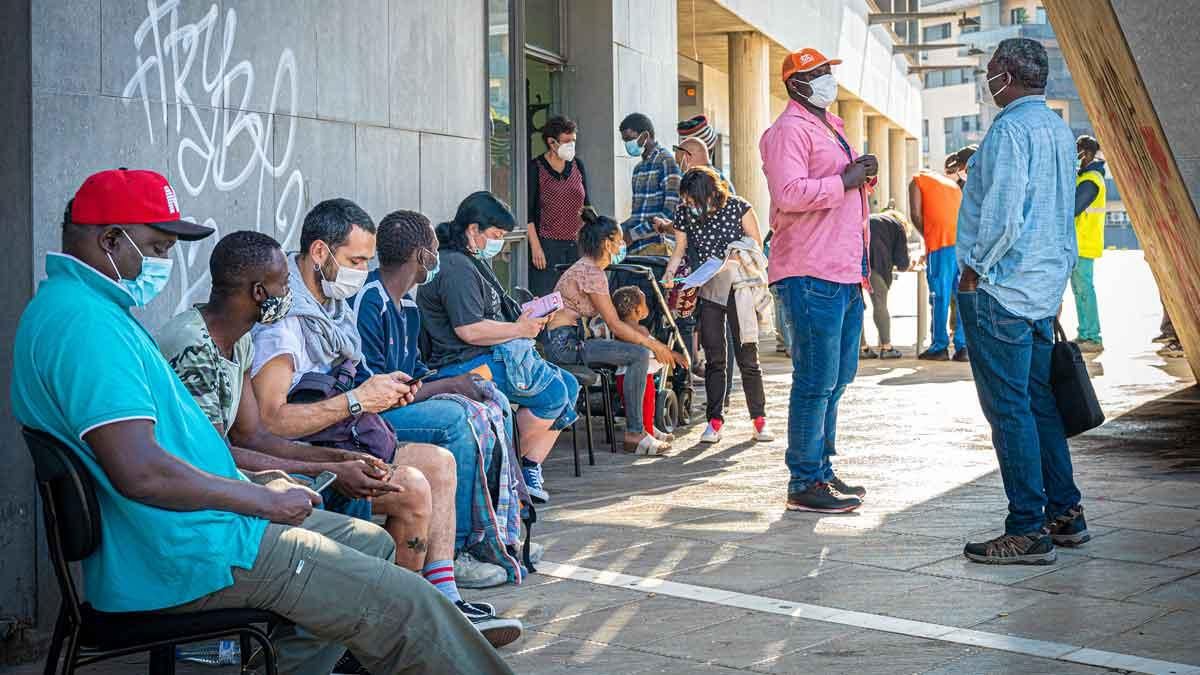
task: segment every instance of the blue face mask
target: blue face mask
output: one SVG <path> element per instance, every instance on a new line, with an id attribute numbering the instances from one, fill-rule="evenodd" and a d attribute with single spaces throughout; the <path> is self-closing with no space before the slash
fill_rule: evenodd
<path id="1" fill-rule="evenodd" d="M 639 144 L 638 139 L 634 139 L 625 141 L 625 147 L 630 157 L 640 157 L 643 153 L 643 147 Z"/>
<path id="2" fill-rule="evenodd" d="M 688 205 L 687 208 L 689 212 L 693 217 L 698 218 L 702 217 L 704 215 L 704 211 L 700 207 L 692 205 Z"/>
<path id="3" fill-rule="evenodd" d="M 146 257 L 123 229 L 123 233 L 142 258 L 142 269 L 138 276 L 131 280 L 123 279 L 110 254 L 107 255 L 117 274 L 119 284 L 132 296 L 136 305 L 142 307 L 148 305 L 169 283 L 174 261 L 168 258 Z"/>
<path id="4" fill-rule="evenodd" d="M 433 281 L 437 274 L 440 270 L 440 257 L 436 261 L 434 268 L 425 270 L 427 274 L 424 281 L 420 285 L 428 284 Z"/>
<path id="5" fill-rule="evenodd" d="M 476 254 L 477 256 L 483 259 L 491 259 L 500 253 L 504 245 L 504 240 L 487 239 L 484 248 Z"/>
<path id="6" fill-rule="evenodd" d="M 611 257 L 610 264 L 620 264 L 625 258 L 627 254 L 627 249 L 626 244 L 622 243 L 617 253 Z"/>

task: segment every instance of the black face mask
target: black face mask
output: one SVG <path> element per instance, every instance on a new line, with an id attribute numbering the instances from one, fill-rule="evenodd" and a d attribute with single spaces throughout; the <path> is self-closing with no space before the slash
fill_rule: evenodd
<path id="1" fill-rule="evenodd" d="M 293 304 L 293 296 L 290 289 L 282 296 L 270 296 L 259 305 L 260 313 L 259 323 L 266 325 L 278 322 L 287 316 Z"/>

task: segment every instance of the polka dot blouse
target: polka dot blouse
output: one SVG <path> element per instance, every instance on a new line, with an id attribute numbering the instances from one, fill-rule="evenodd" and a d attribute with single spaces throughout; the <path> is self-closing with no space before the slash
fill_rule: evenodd
<path id="1" fill-rule="evenodd" d="M 698 219 L 688 214 L 675 225 L 686 234 L 689 258 L 700 264 L 710 258 L 724 259 L 728 245 L 744 237 L 745 233 L 742 223 L 742 218 L 751 207 L 747 201 L 739 197 L 730 195 L 724 207 L 712 212 L 706 213 Z M 680 213 L 686 213 L 686 208 L 680 207 Z"/>

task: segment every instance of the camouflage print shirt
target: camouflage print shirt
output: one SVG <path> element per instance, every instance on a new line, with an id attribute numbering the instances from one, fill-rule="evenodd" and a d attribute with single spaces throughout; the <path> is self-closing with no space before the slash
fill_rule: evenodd
<path id="1" fill-rule="evenodd" d="M 235 419 L 243 388 L 244 380 L 253 360 L 253 340 L 248 332 L 235 343 L 231 360 L 224 357 L 210 335 L 200 310 L 202 304 L 173 317 L 158 333 L 157 342 L 162 353 L 210 421 L 226 436 Z"/>

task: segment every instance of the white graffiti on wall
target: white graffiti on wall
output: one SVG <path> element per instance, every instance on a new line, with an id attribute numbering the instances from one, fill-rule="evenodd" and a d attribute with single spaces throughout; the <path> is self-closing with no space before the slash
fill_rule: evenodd
<path id="1" fill-rule="evenodd" d="M 163 128 L 173 129 L 177 140 L 171 181 L 194 199 L 210 189 L 224 193 L 257 188 L 253 229 L 277 236 L 285 246 L 297 242 L 304 195 L 303 175 L 298 168 L 292 168 L 298 93 L 295 55 L 290 48 L 281 49 L 266 112 L 251 111 L 255 80 L 255 66 L 246 60 L 230 63 L 236 35 L 237 12 L 228 8 L 222 27 L 218 5 L 214 3 L 203 17 L 191 23 L 180 23 L 179 0 L 147 0 L 147 15 L 133 36 L 138 68 L 122 91 L 128 105 L 140 99 L 145 113 L 151 144 L 165 139 L 155 139 L 155 115 L 160 112 Z M 199 253 L 209 247 L 192 246 L 175 248 L 179 302 L 175 310 L 179 313 L 201 298 L 208 285 L 208 260 Z M 187 214 L 183 217 L 218 229 L 220 237 L 220 214 L 201 216 Z M 276 122 L 287 125 L 286 139 L 275 144 L 278 162 L 271 157 Z M 271 195 L 270 187 L 286 174 L 286 180 L 274 203 L 264 203 L 264 194 Z M 197 83 L 207 100 L 193 101 L 192 94 Z M 263 222 L 264 208 L 268 214 L 268 223 Z"/>

